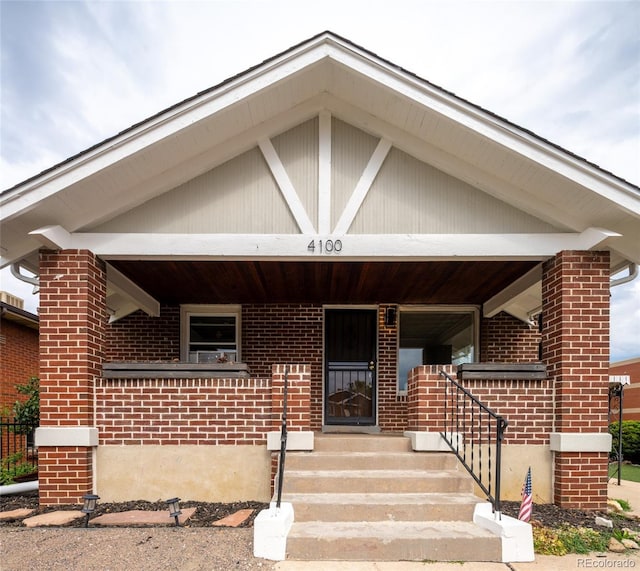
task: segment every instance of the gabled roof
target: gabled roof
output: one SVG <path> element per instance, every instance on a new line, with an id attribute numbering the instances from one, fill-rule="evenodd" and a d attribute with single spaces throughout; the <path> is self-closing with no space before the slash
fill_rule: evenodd
<path id="1" fill-rule="evenodd" d="M 0 194 L 2 255 L 0 266 L 23 260 L 34 268 L 43 233 L 30 234 L 50 225 L 63 237 L 86 232 L 174 188 L 318 114 L 328 113 L 372 134 L 396 148 L 552 226 L 580 236 L 599 228 L 602 241 L 592 246 L 611 250 L 614 269 L 629 261 L 640 264 L 640 188 L 502 118 L 475 105 L 330 32 L 324 32 L 147 119 Z"/>

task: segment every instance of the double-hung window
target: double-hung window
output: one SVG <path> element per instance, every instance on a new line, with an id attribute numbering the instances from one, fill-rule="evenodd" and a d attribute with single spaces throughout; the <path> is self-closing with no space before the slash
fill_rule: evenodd
<path id="1" fill-rule="evenodd" d="M 181 310 L 181 352 L 183 361 L 198 363 L 211 363 L 238 362 L 240 358 L 240 323 L 241 307 L 234 305 L 182 305 Z"/>

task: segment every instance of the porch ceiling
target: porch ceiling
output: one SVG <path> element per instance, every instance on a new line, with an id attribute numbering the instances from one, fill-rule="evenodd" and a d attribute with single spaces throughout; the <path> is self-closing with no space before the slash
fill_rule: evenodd
<path id="1" fill-rule="evenodd" d="M 348 304 L 387 302 L 402 304 L 482 304 L 539 263 L 532 261 L 505 262 L 501 261 L 427 262 L 251 261 L 151 261 L 112 260 L 111 264 L 160 302 L 168 304 L 189 303 L 300 303 Z"/>

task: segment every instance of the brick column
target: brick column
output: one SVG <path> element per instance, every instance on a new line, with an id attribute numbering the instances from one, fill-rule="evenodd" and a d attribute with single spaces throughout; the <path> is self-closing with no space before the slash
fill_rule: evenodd
<path id="1" fill-rule="evenodd" d="M 41 252 L 40 265 L 40 426 L 35 436 L 39 449 L 39 484 L 41 505 L 68 504 L 82 503 L 82 496 L 93 490 L 92 447 L 97 445 L 97 431 L 94 427 L 94 381 L 101 373 L 106 312 L 106 276 L 104 264 L 88 251 Z"/>
<path id="2" fill-rule="evenodd" d="M 441 369 L 453 376 L 455 375 L 454 367 L 431 365 L 418 367 L 409 372 L 407 391 L 407 408 L 408 430 L 413 431 L 441 432 L 444 428 L 444 385 L 445 381 L 439 373 Z"/>
<path id="3" fill-rule="evenodd" d="M 607 497 L 607 475 L 610 440 L 607 427 L 609 347 L 609 253 L 604 252 L 563 251 L 544 264 L 542 286 L 543 310 L 543 357 L 555 386 L 554 431 L 551 435 L 551 449 L 554 453 L 554 502 L 561 507 L 587 509 L 605 509 Z"/>

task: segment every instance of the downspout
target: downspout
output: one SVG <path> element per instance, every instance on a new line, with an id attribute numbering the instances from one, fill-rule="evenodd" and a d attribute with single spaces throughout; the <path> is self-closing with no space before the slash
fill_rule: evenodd
<path id="1" fill-rule="evenodd" d="M 35 491 L 39 489 L 39 483 L 38 479 L 33 481 L 0 486 L 0 496 L 7 495 L 15 494 L 19 494 L 32 491 Z"/>
<path id="2" fill-rule="evenodd" d="M 630 282 L 637 278 L 638 274 L 638 265 L 634 263 L 628 263 L 627 267 L 629 271 L 629 274 L 621 278 L 613 279 L 610 282 L 610 288 Z"/>

